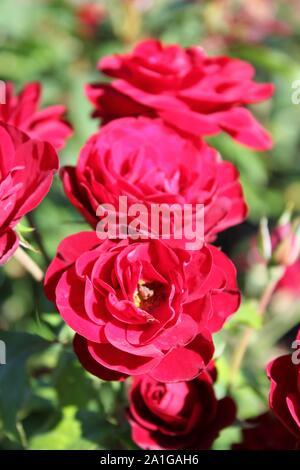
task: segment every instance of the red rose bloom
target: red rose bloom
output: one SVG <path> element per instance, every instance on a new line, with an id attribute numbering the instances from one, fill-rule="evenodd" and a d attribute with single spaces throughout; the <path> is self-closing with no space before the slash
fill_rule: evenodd
<path id="1" fill-rule="evenodd" d="M 55 302 L 58 310 L 66 323 L 78 333 L 75 339 L 75 350 L 84 367 L 98 377 L 109 380 L 121 379 L 129 375 L 140 375 L 148 373 L 155 379 L 164 382 L 174 382 L 194 379 L 206 366 L 214 353 L 211 334 L 220 329 L 225 321 L 239 307 L 240 295 L 237 289 L 235 268 L 222 252 L 213 246 L 205 246 L 199 251 L 190 253 L 159 240 L 146 240 L 142 242 L 134 242 L 127 239 L 118 242 L 110 240 L 100 241 L 95 232 L 83 232 L 64 239 L 46 274 L 45 287 L 49 299 Z"/>
<path id="2" fill-rule="evenodd" d="M 152 117 L 159 116 L 169 124 L 185 132 L 199 136 L 213 135 L 222 131 L 226 132 L 239 142 L 258 150 L 266 150 L 272 146 L 271 138 L 245 107 L 246 105 L 263 101 L 272 96 L 274 89 L 272 84 L 260 84 L 253 81 L 255 71 L 249 63 L 227 57 L 208 57 L 200 46 L 184 49 L 176 45 L 165 46 L 156 40 L 146 40 L 137 45 L 132 53 L 106 57 L 100 60 L 98 67 L 100 71 L 116 79 L 110 84 L 96 84 L 87 86 L 87 96 L 96 107 L 94 116 L 103 118 L 104 123 L 117 118 L 127 116 L 147 115 Z"/>
<path id="3" fill-rule="evenodd" d="M 271 408 L 275 414 L 294 436 L 300 439 L 300 364 L 293 361 L 293 355 L 286 355 L 273 360 L 268 366 L 267 373 L 271 383 L 269 402 Z M 300 329 L 297 338 L 297 340 L 300 340 Z M 297 356 L 296 351 L 294 356 Z"/>
<path id="4" fill-rule="evenodd" d="M 0 121 L 10 124 L 20 129 L 31 137 L 51 143 L 57 150 L 63 147 L 67 138 L 72 134 L 72 130 L 69 124 L 63 120 L 63 116 L 66 110 L 64 106 L 58 105 L 48 107 L 42 110 L 39 109 L 41 94 L 41 87 L 39 83 L 33 82 L 25 86 L 19 95 L 15 95 L 12 83 L 6 83 L 6 104 L 0 104 Z"/>
<path id="5" fill-rule="evenodd" d="M 231 163 L 222 161 L 217 152 L 198 139 L 186 139 L 158 119 L 142 118 L 125 118 L 114 121 L 106 126 L 89 140 L 82 150 L 76 167 L 65 167 L 61 174 L 66 194 L 75 207 L 81 212 L 89 223 L 95 228 L 99 219 L 96 215 L 97 208 L 104 203 L 111 203 L 117 210 L 119 196 L 128 196 L 128 204 L 140 202 L 147 205 L 164 203 L 173 204 L 204 204 L 204 227 L 206 240 L 211 241 L 217 233 L 241 222 L 245 218 L 247 211 L 237 171 Z"/>
<path id="6" fill-rule="evenodd" d="M 58 158 L 56 153 L 50 144 L 44 142 L 33 140 L 16 128 L 0 122 L 0 264 L 4 264 L 18 247 L 18 238 L 16 233 L 13 229 L 24 215 L 36 207 L 46 195 L 51 185 L 53 174 L 58 168 Z"/>
<path id="7" fill-rule="evenodd" d="M 300 443 L 276 417 L 271 412 L 267 412 L 254 418 L 248 419 L 245 423 L 245 427 L 242 432 L 242 443 L 232 445 L 233 450 L 293 450 L 300 449 Z"/>
<path id="8" fill-rule="evenodd" d="M 212 378 L 208 372 L 204 371 L 194 381 L 173 383 L 161 383 L 148 376 L 135 377 L 129 394 L 130 406 L 128 416 L 132 431 L 132 439 L 140 448 L 154 450 L 176 450 L 180 449 L 197 450 L 205 450 L 210 448 L 222 429 L 232 424 L 235 418 L 236 410 L 233 400 L 227 397 L 217 401 L 214 391 Z"/>

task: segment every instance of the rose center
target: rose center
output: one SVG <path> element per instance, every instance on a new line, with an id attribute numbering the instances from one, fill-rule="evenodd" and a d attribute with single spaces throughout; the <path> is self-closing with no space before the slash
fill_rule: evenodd
<path id="1" fill-rule="evenodd" d="M 147 311 L 152 310 L 158 306 L 161 300 L 162 296 L 161 286 L 155 282 L 147 282 L 140 280 L 134 293 L 133 297 L 133 301 L 136 307 L 140 308 Z"/>

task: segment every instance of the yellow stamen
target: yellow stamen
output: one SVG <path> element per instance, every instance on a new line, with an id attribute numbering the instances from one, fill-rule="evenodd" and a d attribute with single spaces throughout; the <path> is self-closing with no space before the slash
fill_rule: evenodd
<path id="1" fill-rule="evenodd" d="M 140 280 L 139 279 L 137 288 L 135 291 L 133 295 L 133 301 L 136 307 L 145 309 L 152 304 L 154 299 L 155 293 L 154 288 L 153 290 L 149 284 L 148 286 L 144 280 Z"/>

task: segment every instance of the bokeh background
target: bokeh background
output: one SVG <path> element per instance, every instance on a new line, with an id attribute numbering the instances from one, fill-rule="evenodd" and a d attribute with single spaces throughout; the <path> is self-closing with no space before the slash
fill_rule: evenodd
<path id="1" fill-rule="evenodd" d="M 63 103 L 68 107 L 68 118 L 74 128 L 74 135 L 60 154 L 62 164 L 75 164 L 80 149 L 89 135 L 97 129 L 97 123 L 90 118 L 91 108 L 84 96 L 84 83 L 100 80 L 95 65 L 101 56 L 130 49 L 141 38 L 152 37 L 184 46 L 200 44 L 211 54 L 227 54 L 247 60 L 257 68 L 257 80 L 275 82 L 276 94 L 272 100 L 253 107 L 254 112 L 274 136 L 274 149 L 268 153 L 257 153 L 234 143 L 225 135 L 210 140 L 220 151 L 225 159 L 232 161 L 239 169 L 247 202 L 250 210 L 247 222 L 223 234 L 218 243 L 236 260 L 244 302 L 239 314 L 217 338 L 217 349 L 219 376 L 217 391 L 220 397 L 225 393 L 230 373 L 232 351 L 245 326 L 249 324 L 257 329 L 233 391 L 239 410 L 237 424 L 224 431 L 214 445 L 215 449 L 227 449 L 240 439 L 240 422 L 267 409 L 268 384 L 264 370 L 268 360 L 289 347 L 294 326 L 300 323 L 300 300 L 288 292 L 276 292 L 263 328 L 253 309 L 252 302 L 259 294 L 265 279 L 265 268 L 254 263 L 249 270 L 249 242 L 255 234 L 261 217 L 266 216 L 272 225 L 287 205 L 292 204 L 296 214 L 300 212 L 300 104 L 292 103 L 293 83 L 300 78 L 300 0 L 106 0 L 90 2 L 75 0 L 0 0 L 0 79 L 13 81 L 18 88 L 30 81 L 40 81 L 43 86 L 43 101 L 44 105 Z M 86 373 L 75 358 L 71 346 L 72 332 L 63 323 L 51 304 L 46 301 L 42 289 L 14 259 L 0 270 L 0 338 L 7 342 L 7 364 L 0 367 L 0 449 L 134 449 L 125 415 L 126 401 L 126 385 L 102 382 Z M 44 254 L 32 252 L 32 256 L 43 270 L 54 253 L 59 242 L 65 235 L 89 228 L 65 197 L 57 176 L 50 194 L 23 224 L 38 227 L 38 231 L 25 233 L 34 248 L 44 247 Z"/>

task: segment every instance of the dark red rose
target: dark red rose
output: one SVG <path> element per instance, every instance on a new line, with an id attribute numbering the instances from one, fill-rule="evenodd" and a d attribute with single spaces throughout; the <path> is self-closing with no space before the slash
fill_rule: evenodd
<path id="1" fill-rule="evenodd" d="M 249 63 L 227 57 L 208 57 L 201 47 L 193 47 L 184 49 L 176 45 L 164 45 L 156 40 L 146 40 L 137 45 L 131 53 L 106 57 L 100 60 L 98 67 L 101 72 L 115 78 L 111 84 L 98 84 L 88 85 L 86 90 L 88 98 L 96 106 L 95 117 L 101 117 L 105 123 L 117 118 L 127 116 L 147 115 L 151 117 L 159 116 L 169 124 L 187 133 L 199 136 L 212 135 L 224 131 L 241 143 L 258 150 L 267 150 L 273 145 L 269 135 L 254 118 L 250 111 L 245 108 L 246 105 L 263 101 L 273 95 L 274 87 L 270 84 L 260 84 L 253 81 L 255 70 Z"/>
<path id="2" fill-rule="evenodd" d="M 159 119 L 151 119 L 140 117 L 119 119 L 105 126 L 98 134 L 94 135 L 82 149 L 77 166 L 64 168 L 61 175 L 67 196 L 91 225 L 95 228 L 100 219 L 96 215 L 99 205 L 105 203 L 112 204 L 117 209 L 120 196 L 127 196 L 128 204 L 141 203 L 148 205 L 165 203 L 170 204 L 204 204 L 204 221 L 205 239 L 211 241 L 217 233 L 239 223 L 245 218 L 247 211 L 237 171 L 231 163 L 222 161 L 217 152 L 199 139 L 186 139 L 166 125 Z"/>
<path id="3" fill-rule="evenodd" d="M 132 431 L 132 439 L 140 448 L 154 450 L 175 450 L 179 449 L 198 450 L 205 450 L 210 448 L 222 429 L 232 424 L 235 418 L 236 410 L 233 400 L 228 397 L 219 400 L 215 397 L 212 376 L 205 370 L 194 381 L 171 383 L 161 383 L 148 376 L 134 377 L 129 396 L 130 405 L 128 416 Z"/>
<path id="4" fill-rule="evenodd" d="M 271 383 L 269 402 L 271 408 L 274 413 L 296 438 L 300 439 L 300 355 L 296 350 L 293 355 L 286 355 L 273 360 L 268 366 L 267 373 Z M 300 341 L 300 329 L 296 340 Z"/>
<path id="5" fill-rule="evenodd" d="M 0 122 L 0 264 L 4 264 L 10 257 L 18 247 L 18 237 L 14 229 L 17 224 L 24 215 L 36 207 L 46 195 L 50 187 L 54 173 L 58 168 L 58 158 L 56 153 L 50 144 L 32 139 L 16 128 Z"/>
<path id="6" fill-rule="evenodd" d="M 235 268 L 223 253 L 213 246 L 207 245 L 198 251 L 188 252 L 172 245 L 172 241 L 153 240 L 135 241 L 126 239 L 118 242 L 110 240 L 100 241 L 95 232 L 82 232 L 67 238 L 61 242 L 57 254 L 46 273 L 45 290 L 48 298 L 56 303 L 57 308 L 66 323 L 78 333 L 75 339 L 75 350 L 85 368 L 99 377 L 108 380 L 121 379 L 130 375 L 150 374 L 152 378 L 165 382 L 174 382 L 193 379 L 203 370 L 211 359 L 213 352 L 211 334 L 219 330 L 228 317 L 236 311 L 239 305 L 240 297 L 236 284 Z"/>
<path id="7" fill-rule="evenodd" d="M 242 443 L 232 445 L 233 450 L 293 450 L 300 449 L 300 441 L 296 439 L 280 421 L 269 411 L 254 418 L 248 419 L 244 424 L 245 426 L 242 432 Z"/>
<path id="8" fill-rule="evenodd" d="M 41 95 L 41 88 L 40 84 L 36 82 L 32 82 L 27 84 L 18 95 L 14 95 L 14 89 L 12 83 L 6 83 L 6 104 L 0 104 L 0 121 L 10 124 L 18 128 L 27 134 L 32 138 L 37 139 L 51 143 L 57 149 L 64 147 L 65 141 L 72 135 L 72 130 L 69 124 L 63 120 L 63 116 L 66 110 L 64 106 L 58 105 L 52 106 L 39 110 Z"/>

